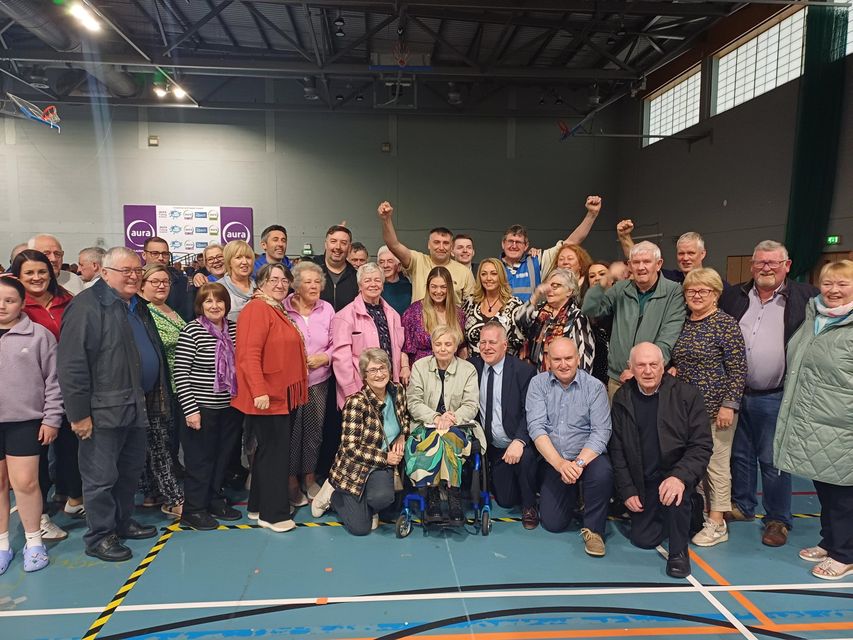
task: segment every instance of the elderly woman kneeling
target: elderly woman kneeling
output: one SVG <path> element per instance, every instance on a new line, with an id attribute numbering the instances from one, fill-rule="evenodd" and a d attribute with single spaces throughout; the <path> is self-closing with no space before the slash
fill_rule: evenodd
<path id="1" fill-rule="evenodd" d="M 462 337 L 458 330 L 442 325 L 432 331 L 431 335 L 433 355 L 419 360 L 413 366 L 409 387 L 409 409 L 413 419 L 421 424 L 414 431 L 406 446 L 406 473 L 415 486 L 428 488 L 427 522 L 442 521 L 440 484 L 443 479 L 447 485 L 449 517 L 452 524 L 461 524 L 464 519 L 460 491 L 463 459 L 471 452 L 469 436 L 458 426 L 473 423 L 479 411 L 479 389 L 477 373 L 474 365 L 455 356 Z"/>
<path id="2" fill-rule="evenodd" d="M 391 380 L 391 362 L 386 352 L 379 348 L 368 348 L 359 356 L 359 372 L 364 384 L 361 390 L 348 397 L 342 411 L 343 420 L 341 441 L 329 476 L 312 503 L 312 514 L 319 518 L 331 505 L 347 530 L 354 535 L 366 535 L 378 525 L 379 512 L 391 506 L 394 502 L 396 468 L 403 459 L 405 439 L 410 429 L 405 388 Z"/>

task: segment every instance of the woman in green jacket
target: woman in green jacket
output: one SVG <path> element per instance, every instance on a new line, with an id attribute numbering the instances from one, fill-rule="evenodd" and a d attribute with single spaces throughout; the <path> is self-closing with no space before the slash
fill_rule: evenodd
<path id="1" fill-rule="evenodd" d="M 837 580 L 853 573 L 853 382 L 853 264 L 852 260 L 826 264 L 819 277 L 820 295 L 809 301 L 804 322 L 788 344 L 785 389 L 778 420 L 774 444 L 774 464 L 778 468 L 813 480 L 821 506 L 821 540 L 818 545 L 800 550 L 799 556 L 804 560 L 817 563 L 811 573 L 820 579 Z"/>

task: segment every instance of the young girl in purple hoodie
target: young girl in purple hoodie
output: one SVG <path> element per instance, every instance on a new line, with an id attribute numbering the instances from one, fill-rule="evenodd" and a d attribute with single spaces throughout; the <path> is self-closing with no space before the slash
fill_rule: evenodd
<path id="1" fill-rule="evenodd" d="M 63 408 L 56 370 L 56 339 L 46 328 L 33 322 L 22 312 L 26 290 L 15 276 L 1 275 L 0 280 L 0 575 L 7 570 L 14 554 L 9 543 L 9 482 L 13 488 L 25 535 L 24 571 L 31 572 L 44 568 L 49 562 L 46 548 L 42 541 L 40 527 L 42 499 L 38 481 L 38 471 L 41 448 L 54 440 L 61 425 Z"/>

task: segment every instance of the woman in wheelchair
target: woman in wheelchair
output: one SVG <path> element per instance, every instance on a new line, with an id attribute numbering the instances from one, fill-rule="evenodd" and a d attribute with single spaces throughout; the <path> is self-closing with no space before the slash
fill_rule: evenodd
<path id="1" fill-rule="evenodd" d="M 408 390 L 408 407 L 413 420 L 419 424 L 407 441 L 405 450 L 406 472 L 411 482 L 427 492 L 428 505 L 425 519 L 427 523 L 443 521 L 441 498 L 441 481 L 445 483 L 447 489 L 449 522 L 460 526 L 465 519 L 460 492 L 463 461 L 470 452 L 470 429 L 464 429 L 475 421 L 479 407 L 479 391 L 477 373 L 473 365 L 455 356 L 462 338 L 458 330 L 442 325 L 432 331 L 431 336 L 433 355 L 419 360 L 414 364 Z"/>

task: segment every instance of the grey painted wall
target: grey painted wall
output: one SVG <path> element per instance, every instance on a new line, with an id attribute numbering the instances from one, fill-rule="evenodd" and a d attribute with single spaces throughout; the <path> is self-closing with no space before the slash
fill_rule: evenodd
<path id="1" fill-rule="evenodd" d="M 664 140 L 644 148 L 635 144 L 622 146 L 620 157 L 621 168 L 617 199 L 627 217 L 631 217 L 637 226 L 636 235 L 662 233 L 661 245 L 666 263 L 673 264 L 675 239 L 684 231 L 695 230 L 704 236 L 709 253 L 708 265 L 724 271 L 727 255 L 749 255 L 756 243 L 765 239 L 784 240 L 792 168 L 797 106 L 798 81 L 794 81 L 686 130 L 684 134 L 711 132 L 713 137 L 692 144 L 678 140 Z M 835 196 L 829 233 L 842 235 L 844 243 L 838 250 L 853 250 L 853 88 L 853 66 L 848 59 L 844 118 Z M 636 104 L 623 110 L 623 126 L 637 126 L 640 116 Z"/>
<path id="2" fill-rule="evenodd" d="M 250 205 L 255 211 L 255 233 L 274 222 L 286 224 L 290 238 L 289 253 L 298 253 L 307 241 L 320 253 L 326 228 L 345 218 L 357 237 L 373 251 L 382 243 L 375 206 L 386 197 L 397 206 L 396 220 L 402 239 L 418 250 L 425 246 L 427 229 L 440 224 L 474 236 L 481 257 L 497 253 L 502 230 L 513 222 L 528 225 L 534 245 L 547 246 L 563 236 L 582 218 L 587 193 L 615 193 L 613 167 L 619 152 L 615 140 L 579 139 L 560 144 L 557 123 L 552 119 L 444 118 L 411 116 L 220 112 L 179 109 L 93 111 L 63 107 L 61 136 L 25 120 L 3 118 L 0 128 L 0 260 L 4 264 L 13 245 L 42 230 L 58 234 L 71 261 L 81 247 L 101 242 L 106 246 L 123 243 L 122 204 Z M 616 213 L 602 215 L 602 224 L 589 240 L 592 250 L 614 252 L 611 232 Z M 160 148 L 147 147 L 148 134 L 160 136 Z M 392 142 L 392 154 L 379 151 L 382 142 Z"/>

